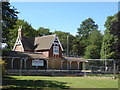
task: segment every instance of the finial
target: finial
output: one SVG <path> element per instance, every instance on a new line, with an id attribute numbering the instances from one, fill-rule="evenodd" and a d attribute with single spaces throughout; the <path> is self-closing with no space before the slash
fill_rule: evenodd
<path id="1" fill-rule="evenodd" d="M 22 29 L 22 25 L 20 25 L 18 31 L 21 31 Z"/>

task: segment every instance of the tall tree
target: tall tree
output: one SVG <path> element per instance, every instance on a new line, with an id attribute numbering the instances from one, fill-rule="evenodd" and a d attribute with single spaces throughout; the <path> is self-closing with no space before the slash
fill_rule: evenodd
<path id="1" fill-rule="evenodd" d="M 9 2 L 2 2 L 2 21 L 1 19 L 2 25 L 2 32 L 3 30 L 2 35 L 3 42 L 7 44 L 9 49 L 10 47 L 8 42 L 10 41 L 9 35 L 10 37 L 10 29 L 14 29 L 14 27 L 13 27 L 16 23 L 17 17 L 18 19 L 17 14 L 20 12 L 16 11 L 16 8 L 12 7 L 14 6 L 11 6 Z"/>
<path id="2" fill-rule="evenodd" d="M 96 30 L 93 30 L 89 36 L 89 44 L 86 48 L 85 53 L 85 58 L 94 59 L 99 59 L 100 58 L 100 54 L 102 39 L 102 33 L 101 35 L 100 31 Z"/>
<path id="3" fill-rule="evenodd" d="M 37 29 L 39 30 L 35 31 L 37 32 L 36 35 L 37 36 L 41 36 L 53 34 L 50 32 L 50 29 L 42 27 L 41 27 Z"/>
<path id="4" fill-rule="evenodd" d="M 80 28 L 78 28 L 78 34 L 79 38 L 84 38 L 84 39 L 88 38 L 89 34 L 94 30 L 97 30 L 98 29 L 98 25 L 96 24 L 95 23 L 92 18 L 89 18 L 85 20 L 81 23 L 83 24 L 80 24 Z"/>
<path id="5" fill-rule="evenodd" d="M 82 43 L 81 43 L 79 38 L 76 36 L 74 40 L 73 39 L 72 49 L 75 56 L 83 56 L 81 55 L 85 52 L 82 51 L 84 51 Z"/>
<path id="6" fill-rule="evenodd" d="M 97 30 L 98 29 L 98 25 L 94 23 L 96 22 L 95 21 L 91 18 L 89 18 L 85 20 L 81 23 L 83 24 L 80 24 L 80 28 L 76 29 L 78 30 L 77 34 L 78 33 L 77 37 L 78 36 L 80 40 L 80 44 L 81 43 L 83 47 L 82 46 L 83 50 L 82 48 L 83 52 L 83 53 L 80 54 L 83 55 L 84 55 L 85 49 L 89 44 L 89 36 L 93 30 Z"/>
<path id="7" fill-rule="evenodd" d="M 114 25 L 113 27 L 113 23 L 116 23 L 118 20 L 118 14 L 113 15 L 115 16 L 108 16 L 104 26 L 106 27 L 105 33 L 104 34 L 102 46 L 101 53 L 101 58 L 105 58 L 110 59 L 108 58 L 116 59 L 117 57 L 118 52 L 116 51 L 118 46 L 117 41 L 118 43 L 118 38 L 117 33 L 119 36 L 118 32 L 119 33 L 118 29 L 115 27 L 119 24 L 114 24 Z"/>
<path id="8" fill-rule="evenodd" d="M 104 33 L 103 42 L 102 43 L 101 54 L 101 58 L 104 59 L 115 59 L 116 58 L 116 54 L 115 50 L 116 50 L 114 46 L 116 43 L 117 38 L 111 34 L 109 30 L 105 30 Z"/>
<path id="9" fill-rule="evenodd" d="M 116 51 L 116 56 L 115 60 L 117 61 L 117 65 L 120 65 L 120 10 L 118 13 L 113 16 L 114 20 L 114 21 L 111 22 L 110 29 L 110 33 L 116 37 L 117 38 L 116 45 L 115 43 L 114 48 L 116 48 L 115 53 Z M 119 70 L 120 72 L 120 67 Z"/>

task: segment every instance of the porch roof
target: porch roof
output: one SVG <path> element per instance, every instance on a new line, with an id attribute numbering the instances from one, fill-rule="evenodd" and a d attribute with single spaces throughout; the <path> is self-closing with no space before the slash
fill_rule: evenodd
<path id="1" fill-rule="evenodd" d="M 25 52 L 11 51 L 4 51 L 3 53 L 3 57 L 14 57 L 27 58 L 35 58 L 44 59 L 48 59 L 46 56 L 41 53 L 37 53 L 29 52 Z"/>
<path id="2" fill-rule="evenodd" d="M 64 55 L 63 60 L 64 60 L 68 61 L 66 60 L 71 61 L 77 61 L 86 62 L 88 60 L 81 57 L 69 57 L 65 56 Z"/>

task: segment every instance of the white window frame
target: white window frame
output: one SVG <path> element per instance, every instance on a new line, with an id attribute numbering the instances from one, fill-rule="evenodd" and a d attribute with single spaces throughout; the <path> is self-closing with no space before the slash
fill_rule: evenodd
<path id="1" fill-rule="evenodd" d="M 59 54 L 59 48 L 59 46 L 54 46 L 53 49 L 53 54 Z M 57 48 L 57 50 L 55 49 Z M 57 51 L 58 51 L 57 53 L 56 51 Z"/>
<path id="2" fill-rule="evenodd" d="M 58 45 L 60 44 L 55 42 L 54 45 Z"/>

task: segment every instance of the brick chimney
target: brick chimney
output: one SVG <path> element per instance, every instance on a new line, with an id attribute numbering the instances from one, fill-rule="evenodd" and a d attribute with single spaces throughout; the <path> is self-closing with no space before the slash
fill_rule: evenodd
<path id="1" fill-rule="evenodd" d="M 22 24 L 20 27 L 19 25 L 18 34 L 18 35 L 22 41 L 23 35 Z"/>

